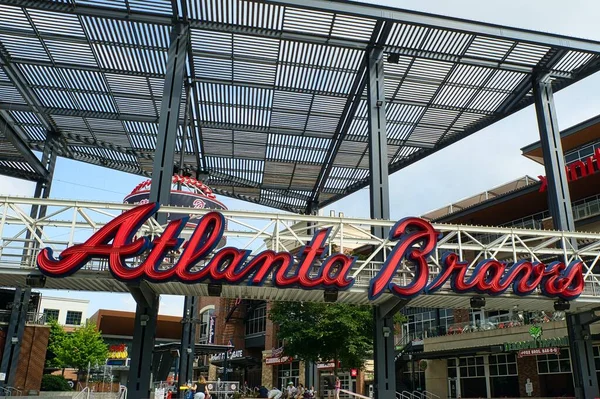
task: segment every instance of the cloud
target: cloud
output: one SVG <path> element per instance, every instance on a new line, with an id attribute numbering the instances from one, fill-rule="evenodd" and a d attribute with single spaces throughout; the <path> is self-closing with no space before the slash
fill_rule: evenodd
<path id="1" fill-rule="evenodd" d="M 161 295 L 160 300 L 159 313 L 160 315 L 183 316 L 183 306 L 184 298 L 183 296 L 167 295 Z"/>
<path id="2" fill-rule="evenodd" d="M 15 196 L 32 196 L 35 188 L 35 183 L 30 181 L 0 175 L 0 195 Z"/>

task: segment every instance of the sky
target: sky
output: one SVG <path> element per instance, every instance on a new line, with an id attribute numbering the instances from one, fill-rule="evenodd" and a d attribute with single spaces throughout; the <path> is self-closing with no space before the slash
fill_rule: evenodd
<path id="1" fill-rule="evenodd" d="M 521 155 L 520 148 L 539 140 L 534 107 L 531 106 L 443 150 L 390 176 L 391 218 L 395 220 L 409 216 L 417 216 L 526 175 L 537 176 L 544 173 L 541 166 Z M 387 0 L 378 0 L 371 3 L 547 32 L 600 41 L 600 30 L 597 25 L 597 17 L 600 13 L 600 3 L 595 0 L 572 0 L 567 3 L 562 0 L 505 0 L 498 2 L 475 0 Z M 52 198 L 108 201 L 119 202 L 144 178 L 91 165 L 63 159 L 58 159 L 51 194 Z M 600 72 L 554 94 L 559 126 L 563 129 L 600 114 Z M 89 299 L 88 317 L 100 308 L 133 311 L 136 305 L 130 295 L 44 290 L 43 295 Z M 331 209 L 350 217 L 369 217 L 369 209 L 363 205 L 368 202 L 368 190 L 363 189 L 324 209 L 326 216 Z M 29 182 L 0 176 L 0 195 L 33 196 L 34 185 Z M 182 315 L 182 297 L 161 296 L 160 314 Z M 271 209 L 245 202 L 219 197 L 230 209 L 259 211 Z"/>

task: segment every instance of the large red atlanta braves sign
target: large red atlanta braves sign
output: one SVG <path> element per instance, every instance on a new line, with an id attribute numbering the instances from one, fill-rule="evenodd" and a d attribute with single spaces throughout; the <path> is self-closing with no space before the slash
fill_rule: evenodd
<path id="1" fill-rule="evenodd" d="M 348 275 L 357 258 L 338 253 L 323 259 L 330 229 L 323 229 L 316 232 L 311 242 L 299 250 L 295 258 L 290 252 L 263 251 L 251 257 L 251 251 L 230 247 L 213 252 L 220 241 L 224 230 L 225 220 L 220 212 L 209 212 L 201 218 L 186 244 L 179 236 L 188 221 L 184 218 L 169 222 L 162 235 L 151 241 L 148 237 L 135 238 L 137 231 L 145 221 L 157 212 L 159 205 L 151 203 L 135 207 L 117 217 L 94 234 L 85 242 L 66 249 L 54 260 L 51 248 L 42 249 L 37 258 L 38 266 L 44 274 L 53 277 L 66 276 L 75 272 L 92 259 L 107 259 L 111 273 L 122 282 L 144 279 L 156 282 L 176 280 L 186 283 L 195 283 L 207 280 L 236 285 L 246 280 L 249 285 L 262 285 L 272 274 L 272 283 L 278 287 L 316 288 L 345 290 L 353 285 L 355 279 Z M 379 272 L 370 282 L 369 299 L 375 299 L 388 290 L 400 297 L 406 298 L 437 291 L 449 280 L 453 290 L 460 293 L 474 292 L 498 296 L 512 286 L 513 293 L 526 296 L 540 286 L 542 295 L 570 300 L 580 295 L 584 288 L 583 265 L 578 260 L 567 266 L 559 262 L 548 264 L 524 261 L 509 266 L 496 260 L 483 260 L 472 270 L 468 270 L 468 262 L 461 262 L 456 254 L 450 253 L 444 256 L 440 273 L 430 282 L 428 259 L 436 247 L 439 234 L 428 221 L 417 218 L 407 218 L 399 221 L 392 227 L 389 238 L 397 243 Z M 401 265 L 403 258 L 414 265 L 414 278 L 405 286 L 400 286 L 392 281 Z M 172 267 L 160 267 L 166 255 L 183 247 L 181 254 Z M 145 254 L 145 259 L 135 267 L 129 266 L 125 260 Z M 321 265 L 315 269 L 314 264 L 317 259 L 322 259 Z"/>

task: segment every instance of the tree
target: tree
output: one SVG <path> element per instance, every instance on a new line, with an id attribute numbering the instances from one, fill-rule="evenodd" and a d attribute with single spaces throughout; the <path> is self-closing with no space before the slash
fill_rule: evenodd
<path id="1" fill-rule="evenodd" d="M 66 337 L 66 333 L 64 329 L 54 318 L 49 321 L 50 331 L 47 349 L 46 354 L 46 367 L 51 368 L 64 368 L 64 366 L 60 360 L 57 355 L 61 350 L 61 348 Z"/>
<path id="2" fill-rule="evenodd" d="M 307 361 L 334 361 L 335 365 L 334 373 L 337 373 L 338 360 L 344 368 L 359 368 L 363 366 L 364 360 L 370 357 L 372 353 L 373 337 L 373 315 L 371 306 L 359 306 L 337 303 L 333 304 L 321 303 L 275 302 L 269 315 L 270 319 L 279 326 L 278 338 L 285 340 L 284 354 L 295 356 Z"/>
<path id="3" fill-rule="evenodd" d="M 100 332 L 98 331 L 93 323 L 86 323 L 70 334 L 66 335 L 61 344 L 57 349 L 55 353 L 58 360 L 64 367 L 67 366 L 73 367 L 79 370 L 80 376 L 84 370 L 87 370 L 88 364 L 94 365 L 98 364 L 102 364 L 106 361 L 108 354 L 108 346 L 105 344 Z"/>

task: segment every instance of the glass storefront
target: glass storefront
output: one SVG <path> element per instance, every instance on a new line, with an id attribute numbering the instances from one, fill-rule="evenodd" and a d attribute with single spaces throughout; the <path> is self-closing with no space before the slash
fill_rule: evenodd
<path id="1" fill-rule="evenodd" d="M 279 389 L 285 389 L 290 381 L 294 383 L 294 386 L 298 386 L 299 380 L 299 361 L 295 361 L 290 363 L 277 366 L 277 381 Z"/>

